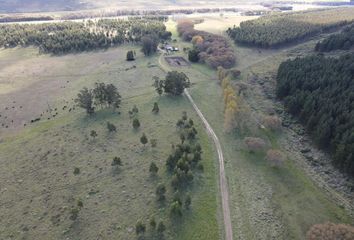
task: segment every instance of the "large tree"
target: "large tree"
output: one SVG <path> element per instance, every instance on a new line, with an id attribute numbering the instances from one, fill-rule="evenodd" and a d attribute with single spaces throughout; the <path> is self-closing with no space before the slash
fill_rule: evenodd
<path id="1" fill-rule="evenodd" d="M 164 92 L 175 96 L 180 95 L 183 93 L 184 89 L 190 87 L 190 81 L 188 77 L 183 72 L 172 71 L 168 72 L 166 77 L 164 81 Z"/>
<path id="2" fill-rule="evenodd" d="M 157 51 L 158 41 L 158 37 L 155 35 L 149 35 L 142 37 L 142 41 L 141 39 L 142 45 L 142 50 L 145 56 L 149 56 L 153 54 Z"/>
<path id="3" fill-rule="evenodd" d="M 83 108 L 86 110 L 87 114 L 92 114 L 94 113 L 93 100 L 93 95 L 92 91 L 85 87 L 79 93 L 76 99 L 75 100 L 79 107 Z"/>

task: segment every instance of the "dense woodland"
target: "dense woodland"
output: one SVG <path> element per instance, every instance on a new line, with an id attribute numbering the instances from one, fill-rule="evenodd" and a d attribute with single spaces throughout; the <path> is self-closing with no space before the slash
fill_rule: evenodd
<path id="1" fill-rule="evenodd" d="M 135 43 L 140 42 L 143 36 L 150 35 L 155 35 L 160 39 L 170 39 L 171 33 L 167 32 L 164 23 L 159 21 L 145 19 L 117 20 L 104 19 L 104 20 L 80 22 L 66 22 L 38 24 L 9 24 L 0 26 L 0 47 L 35 46 L 39 47 L 40 52 L 45 53 L 60 54 L 72 52 L 78 52 L 91 50 L 108 48 L 108 47 L 125 43 Z"/>
<path id="2" fill-rule="evenodd" d="M 322 41 L 317 43 L 315 49 L 316 51 L 323 52 L 327 52 L 335 50 L 348 50 L 354 46 L 354 24 L 353 23 L 352 25 L 345 27 L 341 33 L 337 34 L 330 35 L 329 37 Z"/>
<path id="3" fill-rule="evenodd" d="M 300 13 L 292 13 L 272 15 L 266 16 L 253 20 L 242 22 L 239 27 L 228 28 L 227 32 L 231 38 L 235 40 L 236 43 L 266 48 L 271 47 L 275 47 L 303 39 L 347 24 L 354 20 L 354 9 L 333 9 L 331 10 L 319 10 Z"/>
<path id="4" fill-rule="evenodd" d="M 214 34 L 202 31 L 195 30 L 193 22 L 187 20 L 183 20 L 178 23 L 177 29 L 179 34 L 183 40 L 192 42 L 194 46 L 193 52 L 196 57 L 195 60 L 196 61 L 202 62 L 213 68 L 221 66 L 225 68 L 230 68 L 234 66 L 236 57 L 234 51 L 232 47 L 229 43 L 224 37 Z M 189 59 L 193 61 L 190 55 Z"/>
<path id="5" fill-rule="evenodd" d="M 328 150 L 333 154 L 334 164 L 354 177 L 354 73 L 354 54 L 339 57 L 339 59 L 327 58 L 323 56 L 313 56 L 291 60 L 282 63 L 279 68 L 277 78 L 277 96 L 283 100 L 288 111 L 298 118 L 305 126 L 317 144 L 324 149 Z"/>

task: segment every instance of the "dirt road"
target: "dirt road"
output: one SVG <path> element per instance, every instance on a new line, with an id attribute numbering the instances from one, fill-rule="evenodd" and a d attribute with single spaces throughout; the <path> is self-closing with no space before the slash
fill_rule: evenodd
<path id="1" fill-rule="evenodd" d="M 216 148 L 218 154 L 219 166 L 219 180 L 221 197 L 223 214 L 223 218 L 225 230 L 225 240 L 233 240 L 232 226 L 230 214 L 229 201 L 229 195 L 226 177 L 225 173 L 224 160 L 222 149 L 220 142 L 217 136 L 212 128 L 200 110 L 189 93 L 187 89 L 185 89 L 184 93 L 187 98 L 190 102 L 205 126 L 208 135 L 212 138 Z M 163 64 L 163 54 L 161 54 L 158 61 L 160 66 L 162 70 L 166 72 L 170 71 L 170 67 Z"/>
<path id="2" fill-rule="evenodd" d="M 203 122 L 207 131 L 208 135 L 213 139 L 218 155 L 219 163 L 219 178 L 220 188 L 222 203 L 223 217 L 225 229 L 225 240 L 232 240 L 233 238 L 229 204 L 229 196 L 227 182 L 225 174 L 224 161 L 223 154 L 220 142 L 217 136 L 212 128 L 198 107 L 189 93 L 187 89 L 184 92 L 186 96 L 191 103 L 196 112 Z"/>

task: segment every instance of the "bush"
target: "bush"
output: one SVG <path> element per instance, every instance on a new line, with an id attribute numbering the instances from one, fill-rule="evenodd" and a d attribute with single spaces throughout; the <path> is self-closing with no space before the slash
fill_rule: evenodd
<path id="1" fill-rule="evenodd" d="M 193 49 L 188 51 L 188 57 L 189 61 L 194 62 L 198 62 L 199 60 L 199 54 L 200 52 L 196 49 L 195 48 Z"/>
<path id="2" fill-rule="evenodd" d="M 109 132 L 116 132 L 116 126 L 113 124 L 109 122 L 107 122 L 107 128 Z"/>
<path id="3" fill-rule="evenodd" d="M 264 116 L 263 123 L 265 126 L 266 127 L 274 131 L 277 131 L 281 129 L 282 122 L 281 119 L 276 116 L 266 116 L 265 118 Z"/>
<path id="4" fill-rule="evenodd" d="M 126 60 L 129 61 L 134 61 L 135 59 L 134 52 L 131 50 L 127 52 Z"/>
<path id="5" fill-rule="evenodd" d="M 245 143 L 248 150 L 248 151 L 252 153 L 256 151 L 260 151 L 265 149 L 266 145 L 265 141 L 263 139 L 254 137 L 247 137 L 244 139 L 244 143 Z"/>
<path id="6" fill-rule="evenodd" d="M 134 129 L 137 130 L 140 126 L 140 122 L 136 117 L 135 119 L 134 117 L 133 122 L 132 124 Z"/>
<path id="7" fill-rule="evenodd" d="M 268 149 L 266 156 L 266 160 L 274 167 L 278 167 L 282 166 L 285 160 L 285 156 L 284 155 L 281 151 L 272 149 L 270 149 L 269 151 Z"/>
<path id="8" fill-rule="evenodd" d="M 354 228 L 353 226 L 342 224 L 327 223 L 323 224 L 317 224 L 311 227 L 309 231 L 307 232 L 306 237 L 307 240 L 350 240 L 354 239 Z"/>

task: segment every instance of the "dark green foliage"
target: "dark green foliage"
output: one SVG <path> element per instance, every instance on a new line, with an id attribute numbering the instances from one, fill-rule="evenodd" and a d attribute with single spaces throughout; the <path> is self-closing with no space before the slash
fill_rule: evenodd
<path id="1" fill-rule="evenodd" d="M 121 101 L 121 97 L 117 89 L 113 84 L 95 83 L 95 87 L 92 92 L 93 92 L 95 100 L 95 104 L 104 107 L 104 106 L 109 107 L 113 106 L 115 108 L 119 108 Z"/>
<path id="2" fill-rule="evenodd" d="M 129 61 L 134 61 L 135 59 L 134 52 L 131 50 L 130 49 L 127 53 L 126 60 Z"/>
<path id="3" fill-rule="evenodd" d="M 122 164 L 121 158 L 119 157 L 114 157 L 112 162 L 111 165 L 112 166 L 121 166 Z"/>
<path id="4" fill-rule="evenodd" d="M 81 174 L 80 173 L 80 169 L 77 167 L 75 167 L 73 172 L 74 174 L 75 175 Z"/>
<path id="5" fill-rule="evenodd" d="M 189 61 L 194 62 L 198 62 L 199 60 L 199 53 L 200 53 L 197 49 L 193 48 L 195 49 L 189 50 L 188 55 L 188 57 Z"/>
<path id="6" fill-rule="evenodd" d="M 134 117 L 133 122 L 132 124 L 134 129 L 137 130 L 140 126 L 140 122 L 136 117 L 135 119 Z"/>
<path id="7" fill-rule="evenodd" d="M 333 155 L 335 165 L 354 176 L 354 88 L 354 54 L 350 54 L 337 59 L 333 58 L 326 58 L 322 56 L 313 56 L 300 59 L 290 60 L 282 63 L 279 68 L 277 78 L 277 96 L 284 101 L 287 110 L 291 113 L 299 118 L 318 145 L 323 148 L 330 151 Z"/>
<path id="8" fill-rule="evenodd" d="M 80 209 L 81 208 L 83 207 L 83 203 L 81 199 L 77 200 L 77 205 Z"/>
<path id="9" fill-rule="evenodd" d="M 164 233 L 166 229 L 166 227 L 162 221 L 160 221 L 157 227 L 157 232 L 158 232 L 161 237 L 163 233 Z"/>
<path id="10" fill-rule="evenodd" d="M 88 114 L 92 114 L 94 113 L 93 100 L 94 96 L 93 95 L 92 90 L 90 90 L 85 87 L 79 93 L 75 101 L 78 105 L 80 107 L 85 109 L 87 113 Z"/>
<path id="11" fill-rule="evenodd" d="M 156 175 L 159 169 L 155 163 L 153 162 L 150 164 L 149 171 L 152 175 Z"/>
<path id="12" fill-rule="evenodd" d="M 96 131 L 95 130 L 91 130 L 90 135 L 92 138 L 96 138 L 98 136 Z"/>
<path id="13" fill-rule="evenodd" d="M 143 52 L 145 56 L 149 56 L 153 54 L 157 51 L 157 48 L 159 40 L 157 36 L 155 35 L 147 35 L 141 38 L 143 39 L 141 40 L 142 44 L 142 52 Z"/>
<path id="14" fill-rule="evenodd" d="M 134 105 L 132 109 L 132 112 L 135 114 L 137 114 L 139 111 L 136 105 Z"/>
<path id="15" fill-rule="evenodd" d="M 160 80 L 158 77 L 154 76 L 153 78 L 154 82 L 153 86 L 154 86 L 156 91 L 159 95 L 160 96 L 162 95 L 164 88 L 164 80 Z"/>
<path id="16" fill-rule="evenodd" d="M 164 184 L 160 184 L 157 186 L 156 193 L 158 201 L 162 201 L 166 199 L 165 198 L 166 188 Z"/>
<path id="17" fill-rule="evenodd" d="M 155 231 L 157 223 L 156 222 L 154 217 L 151 217 L 150 221 L 150 225 L 153 231 L 154 229 Z"/>
<path id="18" fill-rule="evenodd" d="M 170 211 L 170 212 L 172 216 L 176 216 L 181 217 L 182 215 L 182 204 L 180 202 L 176 201 L 175 201 L 171 204 Z"/>
<path id="19" fill-rule="evenodd" d="M 116 132 L 116 126 L 113 124 L 109 122 L 107 122 L 107 128 L 109 132 Z"/>
<path id="20" fill-rule="evenodd" d="M 157 145 L 157 139 L 151 139 L 150 141 L 152 149 L 153 147 L 154 149 Z"/>
<path id="21" fill-rule="evenodd" d="M 175 96 L 180 95 L 182 94 L 185 88 L 189 88 L 190 87 L 190 83 L 189 79 L 183 72 L 171 71 L 172 72 L 168 72 L 166 77 L 164 81 L 164 92 Z"/>
<path id="22" fill-rule="evenodd" d="M 335 27 L 341 26 L 348 23 L 342 19 L 338 19 L 338 21 L 327 21 L 329 23 L 315 24 L 313 20 L 317 20 L 320 13 L 312 12 L 306 13 L 295 13 L 265 16 L 257 19 L 241 22 L 240 26 L 227 29 L 228 35 L 238 43 L 266 48 L 270 47 L 274 47 L 285 44 L 304 39 L 306 37 L 312 36 Z"/>
<path id="23" fill-rule="evenodd" d="M 160 95 L 164 92 L 175 96 L 180 95 L 182 94 L 185 88 L 189 88 L 190 86 L 190 80 L 183 72 L 171 71 L 169 72 L 168 72 L 164 80 L 160 80 L 158 77 L 154 77 L 154 82 L 153 86 L 154 86 L 158 94 Z"/>
<path id="24" fill-rule="evenodd" d="M 145 146 L 148 142 L 148 140 L 145 134 L 146 133 L 143 133 L 140 139 L 140 142 Z"/>
<path id="25" fill-rule="evenodd" d="M 185 208 L 188 209 L 189 209 L 192 202 L 191 197 L 189 194 L 186 196 L 185 203 Z"/>
<path id="26" fill-rule="evenodd" d="M 44 53 L 61 54 L 72 52 L 79 52 L 97 49 L 105 49 L 111 46 L 126 43 L 132 43 L 141 42 L 142 38 L 147 35 L 154 36 L 157 38 L 168 38 L 168 33 L 163 22 L 159 21 L 144 19 L 119 20 L 111 19 L 101 19 L 96 22 L 89 21 L 85 24 L 81 22 L 67 22 L 55 23 L 33 24 L 8 24 L 0 26 L 0 47 L 4 47 L 27 46 L 31 45 L 38 46 L 40 51 Z M 94 32 L 90 31 L 90 27 L 94 27 L 98 30 Z M 113 36 L 112 32 L 118 33 Z"/>
<path id="27" fill-rule="evenodd" d="M 152 112 L 156 114 L 159 113 L 159 107 L 157 102 L 155 102 L 153 107 Z"/>
<path id="28" fill-rule="evenodd" d="M 348 50 L 352 47 L 354 46 L 354 24 L 352 24 L 352 25 L 345 28 L 344 29 L 341 33 L 337 34 L 330 35 L 329 37 L 322 41 L 317 43 L 315 49 L 316 51 L 323 52 L 327 52 L 340 49 L 341 50 Z"/>
<path id="29" fill-rule="evenodd" d="M 145 224 L 141 221 L 139 221 L 141 220 L 137 221 L 135 228 L 136 232 L 137 235 L 144 234 L 146 230 L 146 228 Z"/>

